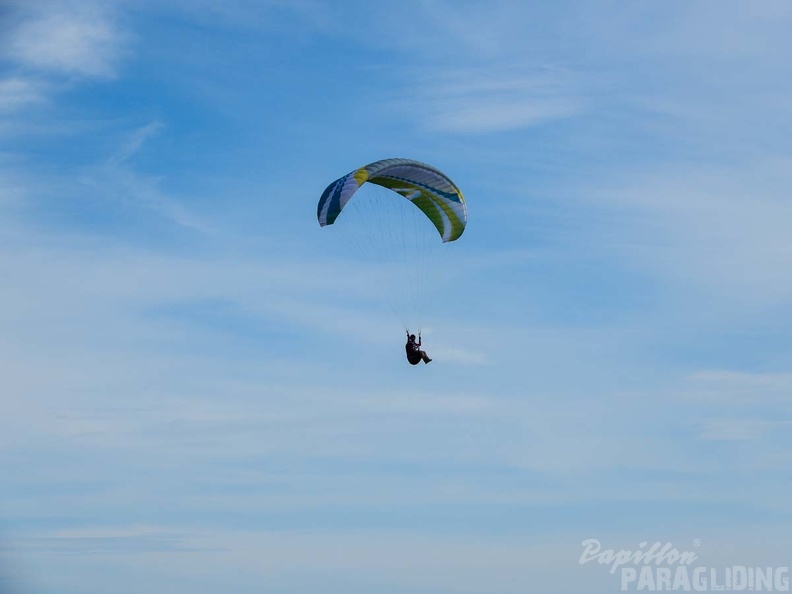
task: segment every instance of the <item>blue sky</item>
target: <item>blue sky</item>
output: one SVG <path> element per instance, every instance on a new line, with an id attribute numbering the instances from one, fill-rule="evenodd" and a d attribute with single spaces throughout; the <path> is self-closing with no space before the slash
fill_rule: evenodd
<path id="1" fill-rule="evenodd" d="M 64 594 L 225 592 L 456 594 L 614 592 L 619 582 L 603 568 L 578 564 L 584 538 L 634 550 L 641 541 L 668 541 L 696 552 L 707 565 L 789 565 L 792 392 L 792 201 L 792 59 L 789 2 L 549 2 L 242 0 L 7 2 L 0 10 L 0 419 L 0 586 L 16 593 Z M 398 155 L 431 163 L 446 171 L 465 192 L 471 216 L 466 234 L 444 256 L 453 273 L 423 334 L 434 363 L 414 369 L 403 360 L 402 327 L 371 293 L 367 265 L 316 225 L 315 204 L 327 183 L 365 163 Z"/>

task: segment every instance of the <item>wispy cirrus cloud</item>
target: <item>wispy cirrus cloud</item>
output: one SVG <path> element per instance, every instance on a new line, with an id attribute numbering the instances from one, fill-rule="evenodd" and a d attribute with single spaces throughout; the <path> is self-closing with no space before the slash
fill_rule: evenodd
<path id="1" fill-rule="evenodd" d="M 725 441 L 740 441 L 757 439 L 776 429 L 788 429 L 789 423 L 778 422 L 756 419 L 745 419 L 713 418 L 704 420 L 702 426 L 701 438 L 706 440 Z"/>
<path id="2" fill-rule="evenodd" d="M 144 149 L 144 144 L 163 128 L 163 124 L 158 120 L 154 120 L 127 133 L 122 137 L 117 148 L 104 163 L 88 168 L 82 180 L 83 184 L 91 187 L 98 193 L 111 199 L 137 207 L 147 209 L 180 226 L 202 233 L 211 234 L 213 230 L 210 224 L 185 206 L 183 202 L 161 188 L 161 180 L 156 176 L 141 174 L 131 161 L 135 155 Z"/>
<path id="3" fill-rule="evenodd" d="M 195 551 L 200 549 L 184 544 L 185 535 L 177 532 L 155 527 L 141 526 L 129 526 L 131 527 L 113 528 L 104 527 L 74 530 L 58 530 L 47 533 L 35 534 L 16 540 L 15 545 L 16 551 L 23 552 L 30 550 L 45 553 L 90 555 L 105 554 L 118 554 L 122 555 L 154 553 Z"/>
<path id="4" fill-rule="evenodd" d="M 134 155 L 141 150 L 145 142 L 163 128 L 163 123 L 155 120 L 132 131 L 122 143 L 116 152 L 109 158 L 108 162 L 113 165 L 118 165 L 128 160 Z"/>
<path id="5" fill-rule="evenodd" d="M 792 292 L 792 282 L 787 272 L 792 266 L 792 248 L 789 241 L 789 228 L 792 223 L 792 205 L 787 198 L 787 189 L 792 180 L 789 158 L 769 148 L 736 165 L 699 165 L 695 167 L 687 163 L 654 167 L 651 171 L 639 167 L 613 173 L 613 180 L 603 182 L 599 188 L 586 187 L 580 191 L 588 202 L 595 201 L 605 207 L 616 207 L 624 214 L 631 213 L 624 226 L 602 230 L 622 252 L 621 256 L 644 269 L 651 269 L 668 281 L 694 287 L 705 293 L 718 294 L 719 305 L 739 304 L 763 307 L 787 302 Z"/>
<path id="6" fill-rule="evenodd" d="M 740 371 L 724 370 L 710 370 L 697 373 L 690 377 L 689 381 L 692 387 L 690 395 L 698 400 L 735 406 L 762 404 L 772 404 L 792 407 L 792 373 L 752 373 Z"/>
<path id="7" fill-rule="evenodd" d="M 689 409 L 692 416 L 699 416 L 695 423 L 698 428 L 698 438 L 707 441 L 750 441 L 774 439 L 786 431 L 792 422 L 792 375 L 788 373 L 767 373 L 722 369 L 699 371 L 684 379 L 680 402 Z"/>
<path id="8" fill-rule="evenodd" d="M 453 70 L 444 74 L 428 73 L 418 77 L 419 83 L 410 86 L 410 94 L 399 102 L 403 112 L 415 114 L 431 129 L 455 133 L 486 133 L 526 128 L 547 122 L 574 116 L 582 112 L 586 104 L 571 73 L 544 69 L 527 72 L 507 69 L 489 70 Z"/>

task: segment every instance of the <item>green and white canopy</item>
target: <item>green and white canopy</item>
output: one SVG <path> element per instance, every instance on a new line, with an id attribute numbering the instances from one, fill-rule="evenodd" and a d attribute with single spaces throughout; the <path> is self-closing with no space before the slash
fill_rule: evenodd
<path id="1" fill-rule="evenodd" d="M 376 184 L 392 190 L 409 200 L 427 216 L 437 229 L 444 243 L 458 239 L 464 231 L 467 220 L 467 212 L 464 198 L 460 190 L 444 173 L 433 167 L 410 159 L 393 158 L 374 162 L 349 173 L 330 184 L 323 193 L 318 204 L 317 213 L 318 220 L 321 226 L 333 224 L 355 192 L 366 182 Z"/>

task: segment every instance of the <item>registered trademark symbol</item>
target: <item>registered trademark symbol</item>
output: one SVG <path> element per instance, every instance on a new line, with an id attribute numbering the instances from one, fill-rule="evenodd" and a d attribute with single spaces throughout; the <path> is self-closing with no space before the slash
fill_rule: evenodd
<path id="1" fill-rule="evenodd" d="M 701 544 L 701 540 L 699 539 L 694 539 L 693 544 L 695 545 L 693 546 L 699 547 Z"/>

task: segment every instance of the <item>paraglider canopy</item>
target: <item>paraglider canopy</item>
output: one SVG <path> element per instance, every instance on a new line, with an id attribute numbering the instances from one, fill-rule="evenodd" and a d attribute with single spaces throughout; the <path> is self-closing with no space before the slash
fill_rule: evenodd
<path id="1" fill-rule="evenodd" d="M 332 225 L 357 190 L 365 183 L 372 183 L 392 190 L 410 201 L 427 216 L 439 233 L 444 243 L 454 241 L 460 237 L 464 231 L 467 221 L 467 212 L 464 198 L 460 190 L 444 173 L 429 165 L 408 159 L 394 158 L 374 162 L 349 173 L 330 184 L 323 193 L 317 206 L 317 217 L 321 226 Z"/>

